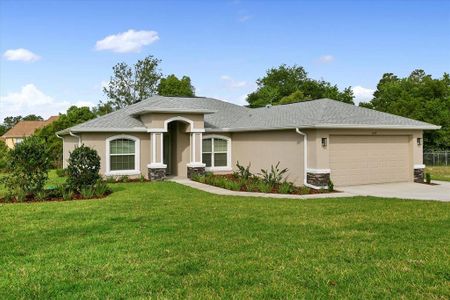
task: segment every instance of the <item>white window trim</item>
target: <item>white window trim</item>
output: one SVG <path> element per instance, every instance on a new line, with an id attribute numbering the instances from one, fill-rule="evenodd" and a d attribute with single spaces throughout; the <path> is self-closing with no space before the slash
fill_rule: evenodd
<path id="1" fill-rule="evenodd" d="M 140 139 L 130 135 L 116 135 L 110 137 L 106 139 L 106 146 L 105 144 L 106 152 L 106 169 L 105 176 L 120 176 L 137 175 L 141 174 L 140 167 Z M 110 160 L 110 142 L 119 139 L 127 139 L 135 141 L 135 170 L 119 170 L 111 171 Z"/>
<path id="2" fill-rule="evenodd" d="M 207 171 L 232 171 L 231 162 L 231 157 L 232 159 L 231 153 L 232 147 L 231 142 L 231 138 L 226 136 L 218 135 L 203 135 L 202 140 L 207 139 L 215 138 L 216 139 L 222 139 L 227 141 L 227 164 L 226 166 L 216 167 L 205 167 L 206 172 Z M 214 158 L 212 154 L 211 157 L 211 163 L 214 164 Z M 201 154 L 203 157 L 203 149 L 201 149 Z"/>

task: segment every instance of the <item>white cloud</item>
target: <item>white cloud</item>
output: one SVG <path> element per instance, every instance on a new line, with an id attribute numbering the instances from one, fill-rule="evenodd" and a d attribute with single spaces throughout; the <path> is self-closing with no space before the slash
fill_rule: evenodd
<path id="1" fill-rule="evenodd" d="M 227 87 L 231 89 L 235 89 L 242 88 L 247 86 L 247 82 L 245 81 L 240 81 L 236 80 L 231 77 L 227 75 L 223 75 L 219 78 L 222 80 L 226 83 Z"/>
<path id="2" fill-rule="evenodd" d="M 42 58 L 29 50 L 23 48 L 19 48 L 17 49 L 12 49 L 8 50 L 3 54 L 4 58 L 10 61 L 16 61 L 33 62 L 38 60 Z"/>
<path id="3" fill-rule="evenodd" d="M 376 91 L 374 90 L 375 89 L 365 88 L 361 86 L 356 86 L 351 88 L 355 97 L 355 100 L 356 104 L 357 104 L 361 102 L 365 102 L 370 101 L 373 97 L 373 93 Z"/>
<path id="4" fill-rule="evenodd" d="M 333 62 L 335 59 L 336 58 L 332 55 L 324 55 L 320 57 L 319 60 L 320 63 L 324 63 L 324 64 Z"/>
<path id="5" fill-rule="evenodd" d="M 73 103 L 66 101 L 57 101 L 40 90 L 33 84 L 28 84 L 24 86 L 17 92 L 10 93 L 4 96 L 0 96 L 0 122 L 7 116 L 12 116 L 33 114 L 40 115 L 45 118 L 46 118 L 52 115 L 56 115 L 61 112 L 65 112 L 70 105 L 83 106 L 94 106 L 93 103 L 85 101 L 80 101 Z"/>
<path id="6" fill-rule="evenodd" d="M 240 17 L 239 15 L 238 21 L 241 22 L 245 22 L 251 19 L 253 17 L 250 15 L 241 15 Z"/>
<path id="7" fill-rule="evenodd" d="M 156 31 L 136 31 L 132 29 L 125 32 L 107 36 L 103 39 L 96 42 L 96 50 L 100 51 L 103 50 L 110 50 L 114 52 L 124 53 L 131 52 L 140 52 L 144 46 L 151 44 L 155 42 L 160 39 Z"/>

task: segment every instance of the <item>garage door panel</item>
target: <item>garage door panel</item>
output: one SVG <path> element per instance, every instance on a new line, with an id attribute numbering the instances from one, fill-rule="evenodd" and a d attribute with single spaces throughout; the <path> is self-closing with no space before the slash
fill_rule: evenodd
<path id="1" fill-rule="evenodd" d="M 330 136 L 330 161 L 331 177 L 336 185 L 352 185 L 391 182 L 409 181 L 411 177 L 409 146 L 409 136 Z"/>

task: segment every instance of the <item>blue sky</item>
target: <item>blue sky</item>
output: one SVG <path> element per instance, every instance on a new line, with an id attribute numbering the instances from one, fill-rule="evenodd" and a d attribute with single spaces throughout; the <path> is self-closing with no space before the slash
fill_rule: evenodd
<path id="1" fill-rule="evenodd" d="M 283 63 L 302 65 L 312 78 L 324 79 L 341 87 L 354 86 L 359 101 L 368 98 L 383 73 L 391 72 L 404 77 L 418 67 L 437 77 L 450 70 L 450 1 L 201 1 L 39 1 L 1 0 L 0 8 L 0 119 L 8 115 L 36 113 L 46 117 L 64 110 L 71 104 L 95 104 L 104 99 L 101 87 L 112 75 L 112 66 L 123 61 L 131 64 L 150 54 L 162 60 L 161 68 L 164 74 L 189 75 L 197 91 L 197 95 L 214 97 L 244 105 L 245 95 L 255 89 L 255 81 L 269 68 Z M 100 42 L 101 48 L 95 45 L 111 35 L 110 41 Z M 121 34 L 133 29 L 127 36 Z"/>

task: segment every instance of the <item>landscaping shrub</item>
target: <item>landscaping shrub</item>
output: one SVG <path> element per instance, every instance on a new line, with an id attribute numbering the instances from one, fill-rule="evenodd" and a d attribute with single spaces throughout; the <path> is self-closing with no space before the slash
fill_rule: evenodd
<path id="1" fill-rule="evenodd" d="M 294 189 L 294 187 L 292 183 L 285 181 L 279 186 L 278 191 L 280 192 L 278 193 L 287 194 L 293 193 Z"/>
<path id="2" fill-rule="evenodd" d="M 426 173 L 425 175 L 426 179 L 426 183 L 429 184 L 431 183 L 431 174 L 430 173 Z"/>
<path id="3" fill-rule="evenodd" d="M 4 141 L 0 140 L 0 171 L 5 170 L 7 166 L 9 151 L 9 149 L 6 145 Z"/>
<path id="4" fill-rule="evenodd" d="M 328 191 L 334 191 L 334 184 L 330 179 L 328 182 Z"/>
<path id="5" fill-rule="evenodd" d="M 95 187 L 93 186 L 83 186 L 80 191 L 82 198 L 87 199 L 93 198 L 93 197 L 95 194 Z"/>
<path id="6" fill-rule="evenodd" d="M 68 169 L 67 167 L 68 178 L 67 182 L 70 188 L 74 191 L 81 192 L 82 188 L 93 186 L 100 178 L 99 172 L 100 168 L 100 158 L 96 150 L 90 148 L 86 146 L 82 145 L 71 152 L 68 162 Z"/>
<path id="7" fill-rule="evenodd" d="M 33 136 L 23 140 L 23 142 L 16 145 L 14 149 L 9 151 L 7 166 L 8 175 L 3 178 L 2 181 L 8 190 L 8 194 L 19 201 L 25 200 L 27 196 L 34 196 L 38 193 L 43 191 L 44 186 L 48 178 L 48 171 L 51 165 L 45 146 L 45 140 Z"/>
<path id="8" fill-rule="evenodd" d="M 271 192 L 273 187 L 272 186 L 272 185 L 264 181 L 259 181 L 257 185 L 259 191 L 263 193 L 267 193 Z"/>
<path id="9" fill-rule="evenodd" d="M 124 175 L 120 177 L 119 180 L 121 182 L 125 183 L 129 181 L 129 177 L 126 175 Z"/>
<path id="10" fill-rule="evenodd" d="M 250 171 L 251 164 L 249 163 L 250 164 L 246 167 L 243 166 L 239 164 L 239 161 L 237 161 L 236 168 L 237 166 L 238 170 L 234 172 L 234 176 L 241 179 L 246 180 L 250 179 L 253 175 L 252 174 Z"/>
<path id="11" fill-rule="evenodd" d="M 261 179 L 266 183 L 273 186 L 275 185 L 279 185 L 283 179 L 284 174 L 289 170 L 287 168 L 280 170 L 279 167 L 280 162 L 278 162 L 275 166 L 271 165 L 270 171 L 262 169 L 260 175 L 261 175 Z"/>
<path id="12" fill-rule="evenodd" d="M 110 193 L 111 193 L 111 190 L 105 181 L 100 180 L 95 184 L 94 189 L 94 193 L 96 197 L 101 197 Z"/>

